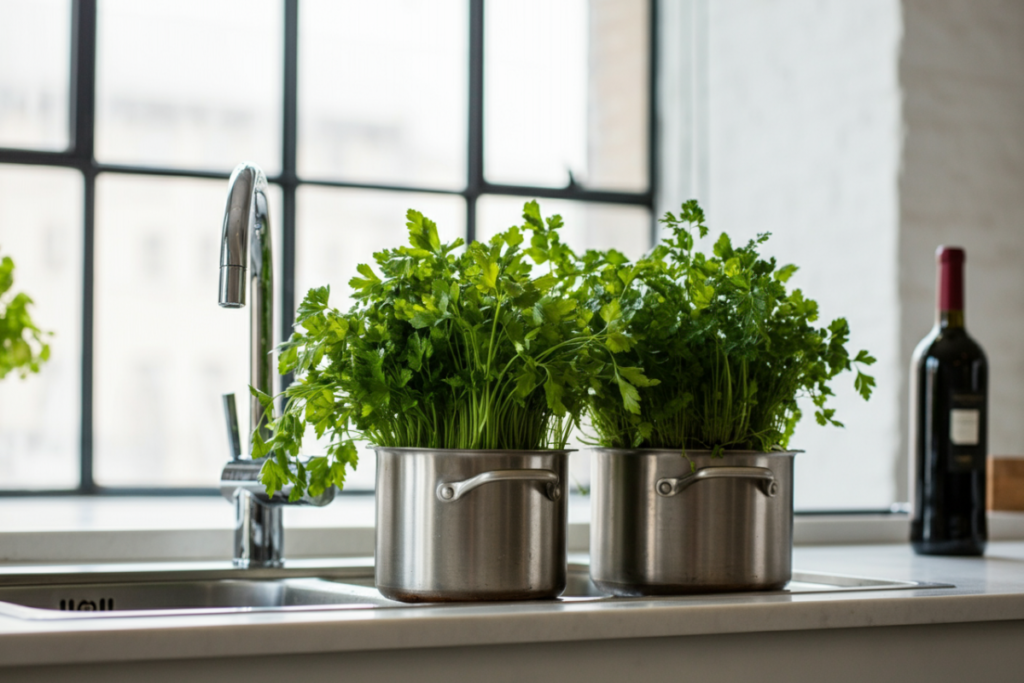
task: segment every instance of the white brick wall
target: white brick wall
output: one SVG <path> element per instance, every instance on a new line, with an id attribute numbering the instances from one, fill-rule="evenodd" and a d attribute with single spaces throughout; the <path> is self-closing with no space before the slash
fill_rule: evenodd
<path id="1" fill-rule="evenodd" d="M 939 243 L 958 244 L 967 248 L 967 324 L 988 353 L 991 370 L 991 451 L 1024 455 L 1024 54 L 1024 2 L 1000 0 L 664 0 L 662 14 L 669 43 L 663 50 L 663 206 L 694 195 L 705 203 L 712 228 L 740 237 L 771 230 L 771 252 L 802 267 L 797 284 L 821 303 L 823 318 L 844 314 L 851 321 L 854 347 L 868 347 L 877 357 L 878 392 L 868 405 L 844 390 L 836 403 L 846 430 L 821 429 L 805 420 L 792 445 L 808 451 L 798 459 L 796 502 L 798 508 L 884 506 L 907 497 L 907 372 L 913 347 L 932 325 L 934 310 L 934 250 Z"/>
<path id="2" fill-rule="evenodd" d="M 802 269 L 791 282 L 820 303 L 822 324 L 840 315 L 849 318 L 854 349 L 867 348 L 879 359 L 873 370 L 879 389 L 869 404 L 852 392 L 852 376 L 837 378 L 835 408 L 846 429 L 818 427 L 809 405 L 791 445 L 807 451 L 797 459 L 796 507 L 808 509 L 888 506 L 895 498 L 894 470 L 899 440 L 899 377 L 903 363 L 898 351 L 899 310 L 896 287 L 899 141 L 899 94 L 896 69 L 900 31 L 899 6 L 897 0 L 784 0 L 716 0 L 709 4 L 708 92 L 709 174 L 708 211 L 711 227 L 742 239 L 767 230 L 773 234 L 767 250 L 783 263 L 795 263 Z"/>
<path id="3" fill-rule="evenodd" d="M 900 351 L 904 360 L 932 324 L 934 295 L 934 251 L 937 244 L 957 244 L 967 249 L 965 318 L 970 332 L 985 348 L 990 364 L 990 452 L 1024 455 L 1024 2 L 1000 0 L 906 0 L 903 4 L 905 34 L 899 69 L 903 92 L 904 147 L 900 191 L 899 288 L 902 307 Z M 907 472 L 903 457 L 899 474 Z M 906 404 L 904 384 L 901 408 Z"/>

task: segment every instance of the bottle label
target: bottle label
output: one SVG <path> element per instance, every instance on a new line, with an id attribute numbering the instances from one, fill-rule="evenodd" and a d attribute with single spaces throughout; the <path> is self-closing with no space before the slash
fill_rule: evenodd
<path id="1" fill-rule="evenodd" d="M 950 437 L 953 444 L 959 446 L 975 446 L 979 444 L 980 421 L 980 411 L 976 409 L 965 409 L 955 408 L 950 411 Z"/>
<path id="2" fill-rule="evenodd" d="M 985 466 L 983 410 L 986 403 L 984 394 L 954 393 L 951 398 L 951 407 L 949 413 L 949 453 L 948 468 L 950 472 L 982 471 Z"/>

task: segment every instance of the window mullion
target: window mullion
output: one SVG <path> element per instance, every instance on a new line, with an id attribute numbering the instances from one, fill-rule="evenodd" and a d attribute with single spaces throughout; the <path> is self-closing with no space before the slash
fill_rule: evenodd
<path id="1" fill-rule="evenodd" d="M 484 0 L 469 0 L 469 67 L 467 173 L 466 197 L 467 201 L 466 241 L 471 243 L 476 237 L 476 204 L 484 186 L 483 169 L 483 123 L 484 53 Z"/>
<path id="2" fill-rule="evenodd" d="M 96 57 L 97 7 L 96 0 L 75 0 L 73 4 L 71 47 L 71 128 L 72 152 L 74 156 L 83 161 L 92 163 L 94 155 L 94 144 Z"/>
<path id="3" fill-rule="evenodd" d="M 660 228 L 657 213 L 659 194 L 659 168 L 660 158 L 658 152 L 659 100 L 658 77 L 659 35 L 658 13 L 660 0 L 649 0 L 649 58 L 648 71 L 649 79 L 648 158 L 648 193 L 650 197 L 651 223 L 650 247 L 657 245 Z"/>
<path id="4" fill-rule="evenodd" d="M 280 180 L 283 195 L 282 218 L 282 267 L 280 291 L 281 313 L 281 340 L 287 340 L 290 336 L 294 320 L 295 296 L 296 228 L 297 152 L 297 108 L 298 32 L 299 0 L 284 0 L 284 16 L 283 129 L 282 170 Z M 281 379 L 282 392 L 291 382 L 294 376 L 290 373 Z"/>
<path id="5" fill-rule="evenodd" d="M 83 233 L 83 274 L 80 463 L 80 479 L 79 490 L 83 493 L 94 493 L 96 489 L 93 468 L 93 370 L 95 215 L 95 189 L 96 171 L 94 163 L 97 7 L 96 0 L 75 0 L 73 6 L 71 63 L 72 75 L 72 154 L 84 172 Z"/>

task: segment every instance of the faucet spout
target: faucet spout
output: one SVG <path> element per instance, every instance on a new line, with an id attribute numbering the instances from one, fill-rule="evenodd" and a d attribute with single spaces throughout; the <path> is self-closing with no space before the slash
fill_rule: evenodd
<path id="1" fill-rule="evenodd" d="M 263 171 L 251 164 L 240 164 L 231 174 L 223 223 L 220 264 L 219 305 L 226 308 L 242 308 L 248 302 L 251 310 L 250 385 L 271 396 L 273 299 L 272 256 L 268 207 L 266 193 L 267 181 Z M 331 487 L 317 496 L 306 495 L 292 502 L 290 486 L 269 496 L 260 480 L 262 461 L 242 460 L 233 395 L 224 397 L 232 459 L 221 473 L 221 493 L 235 504 L 236 518 L 234 552 L 234 564 L 238 567 L 280 567 L 283 563 L 283 527 L 281 507 L 285 505 L 326 505 L 333 500 L 336 488 Z M 255 432 L 257 425 L 263 438 L 269 437 L 267 423 L 274 415 L 265 415 L 262 405 L 255 396 L 250 398 L 251 426 Z"/>
<path id="2" fill-rule="evenodd" d="M 243 163 L 236 167 L 230 176 L 228 196 L 224 215 L 220 258 L 219 305 L 226 308 L 240 308 L 246 306 L 247 290 L 250 308 L 250 385 L 272 396 L 272 355 L 273 295 L 272 254 L 266 176 L 256 165 Z M 264 437 L 268 436 L 263 408 L 257 397 L 250 397 L 250 423 L 255 430 L 257 424 Z"/>

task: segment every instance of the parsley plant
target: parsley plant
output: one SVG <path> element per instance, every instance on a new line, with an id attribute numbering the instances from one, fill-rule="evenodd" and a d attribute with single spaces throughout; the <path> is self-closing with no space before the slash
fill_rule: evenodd
<path id="1" fill-rule="evenodd" d="M 615 353 L 629 346 L 629 333 L 612 323 L 595 330 L 590 324 L 593 313 L 584 303 L 593 297 L 595 258 L 581 260 L 559 239 L 560 215 L 543 219 L 536 201 L 525 204 L 522 225 L 509 228 L 484 244 L 475 241 L 462 251 L 463 240 L 442 244 L 434 223 L 415 210 L 408 211 L 409 245 L 374 254 L 379 273 L 366 264 L 358 266 L 359 275 L 349 282 L 356 303 L 345 313 L 329 306 L 329 288 L 311 289 L 298 309 L 295 334 L 280 347 L 279 371 L 296 373 L 297 380 L 286 390 L 287 403 L 282 415 L 270 423 L 271 437 L 265 441 L 254 432 L 253 458 L 268 456 L 260 476 L 271 493 L 291 481 L 294 499 L 306 491 L 315 496 L 331 485 L 343 486 L 347 469 L 357 466 L 356 441 L 366 440 L 377 446 L 452 449 L 561 449 L 586 408 L 593 380 L 618 374 Z M 327 454 L 303 461 L 297 456 L 308 424 L 319 437 L 330 436 Z M 619 401 L 634 411 L 636 387 L 624 378 Z M 269 412 L 272 397 L 255 392 Z M 637 369 L 630 377 L 642 383 L 645 379 Z"/>
<path id="2" fill-rule="evenodd" d="M 42 340 L 50 334 L 39 329 L 33 322 L 28 308 L 33 302 L 29 296 L 23 293 L 11 295 L 15 265 L 10 257 L 4 256 L 0 261 L 0 380 L 11 372 L 16 370 L 23 380 L 30 373 L 38 372 L 42 363 L 46 362 L 50 355 L 50 346 Z"/>
<path id="3" fill-rule="evenodd" d="M 711 256 L 694 251 L 694 229 L 703 238 L 708 233 L 702 208 L 693 200 L 684 203 L 678 215 L 668 212 L 662 220 L 673 236 L 633 264 L 616 252 L 590 253 L 585 257 L 598 262 L 592 270 L 594 296 L 590 301 L 595 332 L 616 321 L 633 342 L 617 361 L 642 370 L 644 376 L 624 377 L 635 389 L 639 410 L 630 410 L 611 386 L 592 390 L 589 413 L 598 444 L 608 447 L 645 447 L 683 449 L 752 449 L 765 451 L 786 446 L 801 415 L 797 397 L 811 397 L 817 423 L 841 426 L 828 402 L 831 380 L 841 372 L 856 369 L 854 385 L 865 401 L 871 394 L 875 379 L 860 370 L 876 360 L 863 350 L 853 356 L 846 350 L 850 328 L 843 317 L 818 328 L 818 306 L 798 289 L 787 291 L 786 283 L 798 268 L 792 265 L 778 267 L 774 258 L 763 259 L 758 251 L 770 236 L 764 233 L 742 246 L 734 246 L 724 232 L 716 241 Z"/>

